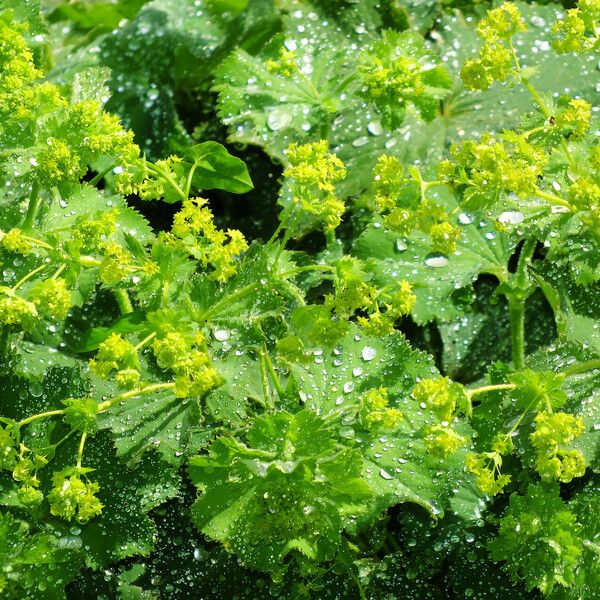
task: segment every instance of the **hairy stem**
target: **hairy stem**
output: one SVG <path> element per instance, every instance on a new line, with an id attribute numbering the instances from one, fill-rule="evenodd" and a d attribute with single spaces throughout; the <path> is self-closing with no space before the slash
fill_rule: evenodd
<path id="1" fill-rule="evenodd" d="M 17 289 L 27 281 L 33 277 L 39 272 L 46 268 L 47 264 L 43 264 L 32 271 L 30 272 L 17 282 L 12 288 L 13 291 L 17 290 Z"/>
<path id="2" fill-rule="evenodd" d="M 524 314 L 525 302 L 523 298 L 508 297 L 509 314 L 511 334 L 512 359 L 514 370 L 523 370 L 525 363 L 524 325 Z"/>
<path id="3" fill-rule="evenodd" d="M 25 232 L 29 232 L 33 226 L 36 217 L 40 207 L 41 203 L 41 199 L 39 195 L 39 187 L 37 183 L 33 185 L 25 218 L 23 222 L 22 229 Z"/>
<path id="4" fill-rule="evenodd" d="M 121 315 L 125 315 L 134 312 L 134 309 L 132 303 L 126 290 L 122 289 L 118 289 L 114 291 L 115 298 L 119 308 Z"/>
<path id="5" fill-rule="evenodd" d="M 588 371 L 600 369 L 600 359 L 594 359 L 584 362 L 575 364 L 565 369 L 562 373 L 567 377 L 577 374 L 586 372 Z"/>
<path id="6" fill-rule="evenodd" d="M 225 297 L 219 301 L 213 304 L 211 308 L 200 315 L 199 320 L 205 322 L 218 313 L 225 307 L 238 301 L 258 289 L 260 284 L 252 283 L 241 288 L 236 292 Z"/>
<path id="7" fill-rule="evenodd" d="M 505 390 L 511 390 L 516 388 L 516 384 L 497 384 L 495 385 L 490 385 L 472 389 L 466 390 L 466 393 L 469 398 L 484 393 Z"/>
<path id="8" fill-rule="evenodd" d="M 86 427 L 82 433 L 78 449 L 77 460 L 77 468 L 81 468 L 82 464 L 83 452 L 86 439 L 87 435 L 87 429 Z"/>
<path id="9" fill-rule="evenodd" d="M 269 355 L 265 349 L 261 350 L 261 354 L 264 358 L 267 368 L 274 385 L 277 392 L 280 397 L 283 395 L 284 391 Z"/>
<path id="10" fill-rule="evenodd" d="M 109 400 L 99 403 L 98 408 L 98 413 L 104 412 L 119 402 L 137 396 L 155 391 L 173 388 L 176 384 L 170 381 L 169 383 L 153 384 L 121 394 Z"/>
<path id="11" fill-rule="evenodd" d="M 54 410 L 36 414 L 21 420 L 15 425 L 19 428 L 32 422 L 36 420 L 42 419 L 64 414 L 64 410 Z"/>

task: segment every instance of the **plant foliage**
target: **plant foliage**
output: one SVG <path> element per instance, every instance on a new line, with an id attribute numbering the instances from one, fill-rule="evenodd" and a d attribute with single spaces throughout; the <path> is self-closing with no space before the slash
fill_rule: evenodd
<path id="1" fill-rule="evenodd" d="M 592 600 L 600 588 L 600 130 L 599 105 L 600 2 L 583 0 L 576 5 L 444 1 L 222 0 L 0 0 L 0 596 L 8 598 L 256 598 L 377 600 L 446 598 Z"/>

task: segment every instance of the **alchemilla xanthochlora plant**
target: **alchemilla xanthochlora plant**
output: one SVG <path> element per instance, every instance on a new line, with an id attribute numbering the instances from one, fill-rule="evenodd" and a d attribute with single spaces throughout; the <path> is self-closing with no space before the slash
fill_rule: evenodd
<path id="1" fill-rule="evenodd" d="M 0 0 L 0 594 L 1 598 L 427 600 L 443 598 L 593 600 L 600 592 L 600 2 L 499 3 L 448 0 Z"/>

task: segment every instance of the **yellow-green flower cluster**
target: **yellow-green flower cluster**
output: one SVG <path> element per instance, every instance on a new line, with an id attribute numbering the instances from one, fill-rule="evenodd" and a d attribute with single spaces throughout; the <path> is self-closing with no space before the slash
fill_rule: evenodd
<path id="1" fill-rule="evenodd" d="M 21 455 L 12 472 L 13 479 L 19 483 L 20 487 L 18 492 L 19 498 L 25 505 L 37 505 L 43 500 L 43 493 L 39 490 L 40 482 L 37 476 L 37 470 L 45 466 L 49 462 L 44 456 L 32 453 L 25 454 L 28 450 L 23 446 L 21 446 Z"/>
<path id="2" fill-rule="evenodd" d="M 389 430 L 397 428 L 401 423 L 403 416 L 402 412 L 395 408 L 389 406 L 389 401 L 388 390 L 383 387 L 379 387 L 370 390 L 363 395 L 360 401 L 359 418 L 363 427 L 373 434 L 377 434 L 380 430 Z"/>
<path id="3" fill-rule="evenodd" d="M 346 170 L 341 160 L 335 155 L 328 152 L 328 143 L 324 140 L 317 142 L 303 145 L 293 144 L 287 148 L 287 157 L 290 165 L 284 172 L 294 197 L 293 201 L 299 203 L 303 210 L 318 217 L 323 224 L 326 233 L 334 231 L 339 225 L 345 209 L 344 202 L 335 195 L 335 183 L 343 179 L 346 175 Z"/>
<path id="4" fill-rule="evenodd" d="M 446 95 L 451 87 L 451 79 L 442 67 L 436 64 L 436 58 L 428 54 L 420 36 L 411 32 L 399 32 L 392 30 L 384 30 L 380 39 L 375 42 L 372 48 L 363 51 L 359 57 L 359 73 L 363 96 L 377 106 L 385 125 L 393 129 L 401 124 L 407 107 L 412 107 L 425 121 L 431 121 L 435 117 L 440 99 Z"/>
<path id="5" fill-rule="evenodd" d="M 526 27 L 519 10 L 517 6 L 513 3 L 505 2 L 500 7 L 489 10 L 487 14 L 479 23 L 477 27 L 478 34 L 488 43 L 493 43 L 510 40 L 517 33 L 526 31 Z"/>
<path id="6" fill-rule="evenodd" d="M 511 192 L 521 197 L 526 197 L 535 193 L 538 188 L 538 182 L 548 161 L 548 156 L 546 152 L 537 148 L 528 142 L 525 135 L 510 130 L 496 137 L 490 134 L 485 134 L 480 141 L 467 140 L 460 145 L 453 145 L 451 149 L 452 160 L 442 161 L 438 168 L 438 177 L 451 184 L 458 185 L 466 184 L 474 191 L 478 192 L 481 199 L 495 199 L 500 192 Z"/>
<path id="7" fill-rule="evenodd" d="M 425 435 L 424 440 L 427 448 L 431 455 L 437 458 L 443 459 L 457 452 L 457 450 L 465 444 L 466 438 L 456 432 L 453 428 L 448 425 L 439 424 L 428 426 L 425 430 Z"/>
<path id="8" fill-rule="evenodd" d="M 39 504 L 43 498 L 43 493 L 39 490 L 40 482 L 37 476 L 37 470 L 44 467 L 48 461 L 44 456 L 33 452 L 23 444 L 18 442 L 18 430 L 14 431 L 10 426 L 4 427 L 0 426 L 0 469 L 11 471 L 13 479 L 19 484 L 18 497 L 23 504 L 30 505 Z"/>
<path id="9" fill-rule="evenodd" d="M 183 202 L 181 210 L 175 215 L 171 233 L 183 242 L 185 249 L 205 267 L 210 265 L 213 269 L 210 276 L 218 281 L 226 281 L 236 272 L 236 260 L 248 247 L 246 239 L 239 230 L 232 229 L 222 230 L 215 226 L 213 214 L 207 206 L 207 200 L 200 198 L 193 198 Z"/>
<path id="10" fill-rule="evenodd" d="M 582 418 L 563 412 L 552 413 L 543 411 L 537 414 L 535 418 L 536 430 L 529 436 L 536 453 L 536 469 L 540 474 L 542 479 L 551 480 L 555 479 L 565 483 L 569 482 L 574 478 L 583 476 L 586 469 L 586 463 L 584 455 L 578 450 L 567 447 L 570 443 L 584 432 L 584 426 Z"/>
<path id="11" fill-rule="evenodd" d="M 385 212 L 393 210 L 396 206 L 397 200 L 405 184 L 404 167 L 397 157 L 384 154 L 379 156 L 376 164 L 373 170 L 373 201 L 375 209 L 379 212 Z"/>
<path id="12" fill-rule="evenodd" d="M 173 192 L 173 186 L 171 182 L 179 179 L 173 170 L 182 162 L 182 158 L 176 155 L 172 155 L 164 159 L 158 160 L 152 164 L 146 161 L 145 157 L 133 159 L 124 163 L 124 168 L 117 173 L 114 180 L 116 190 L 124 195 L 136 194 L 142 199 L 147 200 L 160 199 Z"/>
<path id="13" fill-rule="evenodd" d="M 510 3 L 504 3 L 500 7 L 490 10 L 477 26 L 477 31 L 484 41 L 484 44 L 475 57 L 465 61 L 461 72 L 461 76 L 466 86 L 472 89 L 482 90 L 487 88 L 495 81 L 502 81 L 516 73 L 511 50 L 511 37 L 518 33 L 527 30 L 517 5 Z"/>
<path id="14" fill-rule="evenodd" d="M 467 469 L 474 475 L 477 485 L 481 492 L 490 496 L 493 496 L 501 493 L 511 480 L 510 475 L 501 473 L 502 461 L 503 455 L 509 454 L 513 451 L 513 446 L 511 436 L 500 434 L 495 437 L 491 452 L 471 453 L 467 454 L 466 463 Z"/>
<path id="15" fill-rule="evenodd" d="M 553 124 L 560 132 L 562 136 L 574 141 L 582 140 L 588 132 L 590 127 L 592 115 L 592 105 L 583 99 L 568 99 L 565 106 L 557 113 Z"/>
<path id="16" fill-rule="evenodd" d="M 89 367 L 93 373 L 102 378 L 107 378 L 116 370 L 116 381 L 122 387 L 129 389 L 134 388 L 140 382 L 139 363 L 137 353 L 134 346 L 119 334 L 114 333 L 109 336 L 100 344 L 96 357 L 89 360 Z"/>
<path id="17" fill-rule="evenodd" d="M 160 368 L 173 371 L 175 378 L 175 394 L 180 398 L 202 395 L 222 384 L 222 379 L 219 373 L 212 363 L 202 333 L 198 332 L 193 336 L 176 331 L 170 331 L 154 340 L 152 347 L 157 363 Z"/>
<path id="18" fill-rule="evenodd" d="M 64 319 L 72 305 L 71 298 L 71 294 L 64 279 L 59 278 L 45 280 L 38 283 L 31 292 L 31 297 L 33 302 L 39 310 L 41 312 L 55 319 Z"/>
<path id="19" fill-rule="evenodd" d="M 86 100 L 73 104 L 69 108 L 66 126 L 69 130 L 68 135 L 72 142 L 75 142 L 83 161 L 88 163 L 97 155 L 108 155 L 116 157 L 122 162 L 126 163 L 136 159 L 139 155 L 139 149 L 133 142 L 133 132 L 124 129 L 117 116 L 103 111 L 101 105 L 95 100 Z"/>
<path id="20" fill-rule="evenodd" d="M 432 249 L 434 252 L 438 252 L 446 254 L 452 253 L 456 251 L 457 243 L 460 237 L 460 230 L 447 221 L 436 223 L 431 226 L 429 230 L 429 234 L 432 239 Z"/>
<path id="21" fill-rule="evenodd" d="M 416 302 L 416 297 L 413 292 L 410 283 L 405 280 L 401 280 L 395 284 L 392 284 L 392 289 L 388 291 L 387 289 L 381 290 L 375 293 L 370 305 L 364 307 L 371 311 L 368 317 L 359 316 L 357 322 L 365 329 L 367 333 L 375 335 L 388 335 L 394 331 L 394 327 L 396 320 L 402 316 L 410 313 Z M 381 312 L 382 307 L 386 312 Z"/>
<path id="22" fill-rule="evenodd" d="M 178 397 L 185 398 L 195 396 L 201 396 L 222 384 L 222 379 L 218 371 L 213 365 L 209 354 L 205 351 L 197 349 L 193 349 L 186 357 L 174 364 L 173 369 L 175 376 L 175 393 Z"/>
<path id="23" fill-rule="evenodd" d="M 445 377 L 433 379 L 423 379 L 416 384 L 412 391 L 412 395 L 422 409 L 429 409 L 441 422 L 425 426 L 423 435 L 426 446 L 432 455 L 437 458 L 444 458 L 456 452 L 466 441 L 465 437 L 459 434 L 452 428 L 452 424 L 462 388 Z"/>
<path id="24" fill-rule="evenodd" d="M 112 241 L 108 241 L 99 243 L 99 248 L 102 253 L 101 262 L 99 268 L 99 277 L 101 281 L 108 285 L 113 285 L 119 283 L 125 279 L 132 271 L 136 271 L 136 267 L 133 265 L 131 253 L 120 244 Z"/>
<path id="25" fill-rule="evenodd" d="M 117 223 L 118 210 L 113 209 L 98 213 L 92 218 L 87 217 L 78 221 L 73 233 L 73 237 L 78 249 L 82 249 L 86 251 L 93 251 L 98 249 L 101 243 L 106 242 L 111 235 L 115 232 Z"/>
<path id="26" fill-rule="evenodd" d="M 74 518 L 80 523 L 85 523 L 102 512 L 103 505 L 96 496 L 100 488 L 98 482 L 84 482 L 79 475 L 67 475 L 63 472 L 54 473 L 52 480 L 53 487 L 48 496 L 51 514 L 70 521 Z"/>
<path id="27" fill-rule="evenodd" d="M 590 52 L 600 49 L 600 38 L 598 34 L 600 22 L 600 0 L 580 0 L 577 8 L 567 10 L 565 16 L 554 24 L 551 30 L 553 36 L 552 43 L 553 48 L 559 53 L 582 52 Z"/>
<path id="28" fill-rule="evenodd" d="M 421 408 L 430 410 L 435 413 L 438 418 L 445 422 L 451 422 L 455 410 L 457 406 L 457 396 L 455 391 L 452 386 L 452 382 L 446 377 L 441 377 L 434 379 L 422 379 L 415 385 L 412 391 L 413 398 L 419 403 Z"/>
<path id="29" fill-rule="evenodd" d="M 298 65 L 296 61 L 296 52 L 283 47 L 279 50 L 279 55 L 277 59 L 270 59 L 266 62 L 266 66 L 269 72 L 285 77 L 289 77 L 298 72 Z"/>
<path id="30" fill-rule="evenodd" d="M 14 228 L 6 232 L 0 233 L 0 245 L 8 251 L 26 255 L 30 253 L 33 247 L 30 241 L 28 240 L 26 235 L 18 228 Z"/>
<path id="31" fill-rule="evenodd" d="M 89 165 L 102 156 L 110 157 L 114 162 L 125 163 L 139 156 L 139 149 L 133 142 L 133 134 L 123 129 L 117 117 L 105 113 L 96 100 L 85 100 L 71 105 L 58 86 L 42 79 L 43 73 L 34 67 L 32 54 L 29 50 L 23 35 L 24 27 L 18 24 L 9 22 L 6 12 L 0 20 L 0 115 L 2 123 L 4 145 L 14 150 L 6 153 L 4 158 L 27 183 L 47 188 L 77 182 L 85 173 Z"/>
<path id="32" fill-rule="evenodd" d="M 4 325 L 15 325 L 26 331 L 30 331 L 38 321 L 39 317 L 35 304 L 26 300 L 15 293 L 10 288 L 0 287 L 0 323 Z"/>
<path id="33" fill-rule="evenodd" d="M 7 22 L 3 17 L 0 21 L 0 113 L 4 129 L 3 134 L 9 137 L 22 135 L 23 122 L 34 119 L 39 113 L 47 113 L 67 105 L 60 95 L 56 86 L 47 82 L 41 82 L 42 73 L 34 67 L 32 54 L 28 48 L 23 34 L 25 27 L 17 23 Z"/>
<path id="34" fill-rule="evenodd" d="M 346 256 L 336 262 L 334 277 L 335 296 L 328 295 L 325 299 L 325 304 L 334 309 L 338 315 L 347 317 L 359 310 L 367 310 L 373 307 L 374 301 L 378 289 L 369 283 L 370 276 L 363 269 L 362 261 L 350 256 Z"/>
<path id="35" fill-rule="evenodd" d="M 433 251 L 448 254 L 455 252 L 460 235 L 460 230 L 449 222 L 447 213 L 442 207 L 431 202 L 425 198 L 425 191 L 429 183 L 423 181 L 417 169 L 409 168 L 410 176 L 405 176 L 403 166 L 397 158 L 384 154 L 380 155 L 373 171 L 373 181 L 371 190 L 368 196 L 369 202 L 376 211 L 382 214 L 386 227 L 400 235 L 407 236 L 414 231 L 418 230 L 430 236 Z"/>

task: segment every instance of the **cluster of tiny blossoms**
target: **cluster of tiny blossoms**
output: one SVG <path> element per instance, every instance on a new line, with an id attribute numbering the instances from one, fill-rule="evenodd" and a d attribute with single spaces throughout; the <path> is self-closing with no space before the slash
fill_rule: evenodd
<path id="1" fill-rule="evenodd" d="M 325 305 L 334 311 L 339 317 L 347 318 L 358 312 L 357 323 L 363 327 L 368 333 L 376 335 L 389 335 L 394 329 L 395 322 L 402 316 L 409 314 L 417 300 L 411 285 L 405 280 L 400 280 L 384 287 L 380 288 L 374 285 L 371 280 L 372 275 L 364 270 L 362 260 L 347 256 L 337 261 L 333 279 L 335 294 L 325 295 Z"/>
<path id="2" fill-rule="evenodd" d="M 287 158 L 290 164 L 284 173 L 293 194 L 293 202 L 299 204 L 303 210 L 318 218 L 323 224 L 326 233 L 334 231 L 339 225 L 345 209 L 344 202 L 335 195 L 335 183 L 343 179 L 346 175 L 346 170 L 341 160 L 335 155 L 328 152 L 328 144 L 325 140 L 321 141 L 304 145 L 292 144 L 287 148 Z"/>
<path id="3" fill-rule="evenodd" d="M 85 476 L 89 469 L 78 467 L 68 467 L 62 471 L 54 473 L 52 477 L 52 488 L 46 497 L 52 514 L 69 521 L 74 518 L 81 524 L 102 513 L 102 504 L 96 495 L 99 491 L 99 484 L 88 480 Z M 0 426 L 0 468 L 12 472 L 12 477 L 19 486 L 18 491 L 19 501 L 25 506 L 33 508 L 44 502 L 44 495 L 40 488 L 40 480 L 37 475 L 39 470 L 45 468 L 48 463 L 48 457 L 31 450 L 19 441 L 19 423 Z"/>
<path id="4" fill-rule="evenodd" d="M 49 188 L 78 181 L 86 172 L 89 164 L 102 156 L 110 157 L 116 163 L 126 162 L 139 155 L 139 149 L 133 142 L 133 134 L 123 129 L 118 118 L 103 111 L 100 104 L 94 100 L 87 100 L 71 103 L 62 95 L 58 86 L 43 80 L 42 73 L 33 65 L 33 57 L 26 44 L 23 34 L 23 26 L 0 19 L 0 115 L 3 125 L 3 143 L 13 151 L 5 153 L 3 158 L 16 178 L 21 178 L 29 184 Z"/>
<path id="5" fill-rule="evenodd" d="M 199 331 L 193 334 L 171 328 L 151 335 L 136 346 L 118 334 L 114 333 L 107 337 L 100 345 L 96 356 L 89 361 L 89 367 L 94 374 L 103 379 L 113 377 L 118 385 L 126 390 L 143 389 L 139 355 L 139 351 L 148 341 L 152 339 L 152 350 L 158 367 L 173 374 L 173 389 L 176 396 L 183 398 L 201 396 L 220 385 L 222 381 L 220 374 L 213 365 L 205 343 L 203 334 Z"/>
<path id="6" fill-rule="evenodd" d="M 446 211 L 426 198 L 425 193 L 430 184 L 422 180 L 417 169 L 411 168 L 410 176 L 406 175 L 403 166 L 397 158 L 389 155 L 381 155 L 374 168 L 371 201 L 374 208 L 384 216 L 384 222 L 387 227 L 398 234 L 406 236 L 415 231 L 420 231 L 430 236 L 433 251 L 448 254 L 455 252 L 461 231 L 449 221 Z"/>
<path id="7" fill-rule="evenodd" d="M 481 90 L 488 88 L 495 81 L 503 81 L 517 72 L 514 62 L 514 52 L 511 40 L 512 36 L 520 32 L 526 31 L 526 26 L 517 6 L 511 3 L 504 3 L 500 7 L 490 10 L 487 15 L 478 25 L 477 31 L 485 43 L 476 56 L 465 61 L 460 75 L 468 88 Z"/>
<path id="8" fill-rule="evenodd" d="M 240 254 L 247 250 L 248 246 L 246 239 L 239 230 L 233 229 L 221 230 L 214 225 L 213 215 L 207 205 L 207 200 L 200 198 L 192 198 L 183 202 L 181 210 L 175 215 L 171 233 L 182 242 L 184 249 L 200 262 L 204 268 L 211 266 L 213 270 L 210 276 L 219 281 L 225 281 L 235 273 L 235 263 Z"/>
<path id="9" fill-rule="evenodd" d="M 409 106 L 424 120 L 431 121 L 437 113 L 439 102 L 450 90 L 452 83 L 451 79 L 441 66 L 436 66 L 437 58 L 427 53 L 421 37 L 408 32 L 399 32 L 391 30 L 383 30 L 381 38 L 374 43 L 372 48 L 363 51 L 359 57 L 359 75 L 363 96 L 377 106 L 384 124 L 392 129 L 398 127 L 402 122 L 406 110 Z"/>
<path id="10" fill-rule="evenodd" d="M 423 433 L 425 444 L 432 455 L 443 459 L 454 453 L 467 442 L 465 437 L 457 433 L 452 426 L 462 390 L 461 386 L 452 382 L 446 377 L 432 379 L 423 379 L 416 384 L 412 391 L 412 396 L 418 403 L 420 408 L 429 410 L 439 419 L 439 423 L 426 426 Z"/>
<path id="11" fill-rule="evenodd" d="M 193 337 L 177 331 L 171 331 L 158 338 L 153 343 L 152 348 L 158 365 L 163 369 L 172 371 L 174 375 L 175 394 L 179 397 L 201 396 L 222 384 L 222 379 L 219 373 L 212 363 L 202 332 L 196 332 Z"/>
<path id="12" fill-rule="evenodd" d="M 536 469 L 543 479 L 550 480 L 554 479 L 567 483 L 574 478 L 584 476 L 587 464 L 581 451 L 568 447 L 573 440 L 584 432 L 584 425 L 581 417 L 561 412 L 552 413 L 544 411 L 537 414 L 535 418 L 536 429 L 530 436 L 531 442 L 536 452 Z"/>
<path id="13" fill-rule="evenodd" d="M 358 416 L 363 427 L 374 435 L 383 430 L 392 430 L 398 428 L 403 418 L 403 414 L 399 409 L 389 406 L 389 402 L 388 389 L 381 387 L 367 391 L 361 399 Z"/>
<path id="14" fill-rule="evenodd" d="M 551 30 L 553 35 L 552 45 L 556 51 L 560 53 L 581 52 L 590 52 L 600 50 L 600 4 L 600 0 L 579 0 L 577 8 L 567 10 L 565 16 L 554 24 Z"/>

